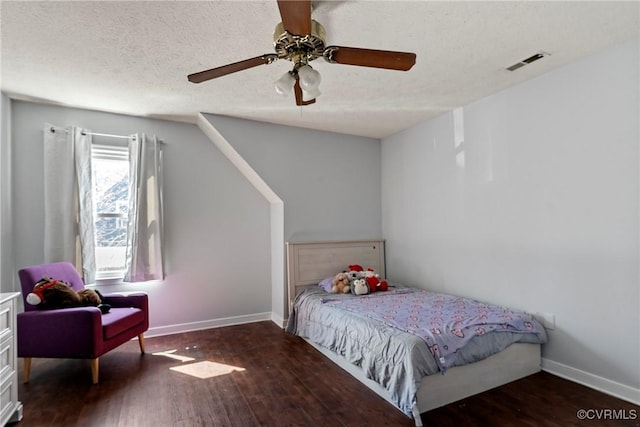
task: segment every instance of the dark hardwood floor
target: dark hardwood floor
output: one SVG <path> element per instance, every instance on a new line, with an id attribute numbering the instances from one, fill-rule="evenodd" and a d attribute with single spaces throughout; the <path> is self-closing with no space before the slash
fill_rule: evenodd
<path id="1" fill-rule="evenodd" d="M 348 375 L 299 338 L 288 335 L 270 321 L 146 339 L 146 355 L 140 356 L 137 342 L 132 341 L 100 358 L 100 384 L 92 385 L 88 361 L 73 360 L 33 359 L 30 383 L 19 385 L 19 397 L 24 406 L 24 419 L 16 427 L 59 426 L 158 427 L 175 426 L 414 426 L 413 421 Z M 546 373 L 540 373 L 524 379 L 424 414 L 422 419 L 426 427 L 467 426 L 640 426 L 640 408 L 628 403 Z M 189 367 L 198 362 L 194 374 L 205 377 L 211 368 L 229 367 L 230 373 L 204 378 L 172 370 L 176 367 Z M 579 420 L 577 414 L 579 409 L 592 410 L 586 414 L 595 419 Z M 18 361 L 20 378 L 22 374 L 22 362 Z M 610 410 L 609 415 L 595 410 Z"/>

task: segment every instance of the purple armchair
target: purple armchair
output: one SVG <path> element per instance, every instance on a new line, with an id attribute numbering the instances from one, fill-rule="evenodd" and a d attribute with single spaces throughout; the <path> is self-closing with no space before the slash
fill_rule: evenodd
<path id="1" fill-rule="evenodd" d="M 91 359 L 92 380 L 94 384 L 98 383 L 99 375 L 99 357 L 133 338 L 138 337 L 140 350 L 144 355 L 144 333 L 148 328 L 148 295 L 142 292 L 119 294 L 103 294 L 104 302 L 112 307 L 109 312 L 104 315 L 98 307 L 79 307 L 51 310 L 42 310 L 26 302 L 26 297 L 33 289 L 36 282 L 46 276 L 66 282 L 76 291 L 84 289 L 84 283 L 73 265 L 67 261 L 26 267 L 18 271 L 20 278 L 25 311 L 17 315 L 17 343 L 18 357 L 24 358 L 24 383 L 29 382 L 32 357 Z"/>

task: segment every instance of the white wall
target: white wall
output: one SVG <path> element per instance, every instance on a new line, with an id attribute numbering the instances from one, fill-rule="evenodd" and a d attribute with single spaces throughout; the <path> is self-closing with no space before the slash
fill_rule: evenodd
<path id="1" fill-rule="evenodd" d="M 549 342 L 544 348 L 545 368 L 640 403 L 639 178 L 639 42 L 634 40 L 416 126 L 382 141 L 382 176 L 383 230 L 387 243 L 387 273 L 392 279 L 536 312 L 555 313 L 556 329 L 549 332 Z"/>

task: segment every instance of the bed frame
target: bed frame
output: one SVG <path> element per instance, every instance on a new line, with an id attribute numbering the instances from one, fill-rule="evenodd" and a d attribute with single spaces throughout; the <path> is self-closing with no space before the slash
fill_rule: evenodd
<path id="1" fill-rule="evenodd" d="M 417 394 L 417 403 L 412 409 L 416 426 L 422 426 L 420 414 L 433 409 L 527 376 L 540 371 L 541 354 L 539 344 L 516 343 L 499 353 L 472 364 L 451 368 L 443 375 L 433 375 L 424 377 Z M 290 309 L 297 294 L 306 288 L 317 286 L 320 280 L 334 275 L 352 264 L 358 264 L 366 268 L 372 268 L 385 278 L 385 261 L 384 240 L 352 240 L 348 241 L 299 242 L 286 242 L 287 254 L 288 301 Z M 366 377 L 362 370 L 337 354 L 306 340 L 311 345 L 362 383 L 392 404 L 387 391 L 383 387 Z"/>

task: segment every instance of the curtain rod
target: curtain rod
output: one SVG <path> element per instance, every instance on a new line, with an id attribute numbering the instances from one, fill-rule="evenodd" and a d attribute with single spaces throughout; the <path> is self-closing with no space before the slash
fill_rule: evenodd
<path id="1" fill-rule="evenodd" d="M 127 139 L 132 138 L 136 138 L 135 134 L 131 136 L 123 135 L 106 134 L 102 133 L 88 132 L 82 131 L 81 134 L 84 135 L 88 135 L 105 137 L 118 138 Z"/>
<path id="2" fill-rule="evenodd" d="M 81 134 L 84 135 L 88 135 L 105 137 L 118 138 L 127 139 L 132 138 L 136 138 L 136 135 L 126 136 L 128 135 L 119 135 L 100 133 L 82 131 Z M 55 127 L 52 126 L 49 130 L 53 133 L 57 132 L 56 131 Z M 68 134 L 70 132 L 66 129 L 62 129 Z"/>

